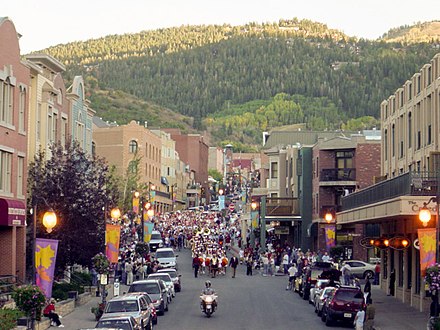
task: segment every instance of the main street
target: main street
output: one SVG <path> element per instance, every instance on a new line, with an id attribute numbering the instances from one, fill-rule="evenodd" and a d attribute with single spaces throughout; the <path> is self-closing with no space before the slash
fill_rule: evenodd
<path id="1" fill-rule="evenodd" d="M 204 275 L 194 278 L 191 266 L 191 258 L 189 250 L 183 250 L 178 253 L 179 271 L 182 275 L 182 292 L 178 293 L 165 316 L 159 318 L 157 329 L 169 329 L 176 328 L 184 330 L 199 329 L 221 330 L 258 329 L 325 329 L 324 323 L 315 315 L 313 307 L 296 294 L 290 291 L 286 291 L 287 277 L 283 276 L 263 277 L 254 270 L 253 276 L 246 276 L 245 265 L 239 265 L 236 278 L 231 278 L 230 268 L 226 275 L 221 275 L 214 278 Z M 219 297 L 217 310 L 212 317 L 208 318 L 202 314 L 199 305 L 199 296 L 206 280 L 210 280 Z"/>

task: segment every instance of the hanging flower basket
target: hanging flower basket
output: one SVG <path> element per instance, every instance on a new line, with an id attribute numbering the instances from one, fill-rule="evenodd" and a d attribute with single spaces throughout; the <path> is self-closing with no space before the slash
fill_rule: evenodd
<path id="1" fill-rule="evenodd" d="M 439 292 L 440 286 L 440 264 L 434 264 L 426 269 L 426 271 L 425 280 L 428 285 L 428 289 L 431 294 L 436 294 Z"/>
<path id="2" fill-rule="evenodd" d="M 102 253 L 99 253 L 92 258 L 93 265 L 95 269 L 98 274 L 104 274 L 108 275 L 111 270 L 111 266 L 110 262 L 107 257 L 107 256 Z"/>

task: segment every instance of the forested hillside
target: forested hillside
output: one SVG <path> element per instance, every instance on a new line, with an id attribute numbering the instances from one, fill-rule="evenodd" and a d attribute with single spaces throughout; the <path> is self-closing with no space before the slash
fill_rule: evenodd
<path id="1" fill-rule="evenodd" d="M 342 128 L 350 119 L 368 116 L 378 118 L 380 102 L 391 94 L 433 57 L 438 50 L 436 43 L 419 43 L 405 44 L 380 41 L 357 40 L 337 31 L 328 29 L 325 25 L 305 20 L 292 19 L 270 24 L 248 24 L 244 26 L 187 26 L 116 36 L 52 47 L 45 51 L 67 64 L 70 75 L 81 73 L 95 78 L 100 88 L 107 90 L 120 90 L 144 100 L 153 102 L 195 119 L 192 125 L 198 129 L 207 128 L 212 132 L 236 131 L 237 123 L 253 123 L 245 127 L 250 131 L 258 129 L 256 133 L 246 135 L 249 138 L 264 129 L 269 129 L 277 125 L 293 124 L 304 121 L 313 129 L 330 128 Z M 246 120 L 226 116 L 227 111 L 246 104 L 252 110 L 246 113 Z M 93 105 L 99 115 L 99 106 Z M 249 140 L 241 137 L 242 142 Z"/>

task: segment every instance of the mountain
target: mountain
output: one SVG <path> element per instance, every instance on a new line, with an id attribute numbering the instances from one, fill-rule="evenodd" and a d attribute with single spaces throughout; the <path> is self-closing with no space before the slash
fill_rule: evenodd
<path id="1" fill-rule="evenodd" d="M 104 91 L 122 91 L 139 99 L 157 104 L 192 118 L 192 126 L 198 130 L 207 129 L 214 137 L 213 141 L 217 143 L 229 137 L 244 143 L 259 143 L 261 131 L 280 125 L 306 123 L 309 129 L 338 129 L 351 125 L 373 125 L 379 116 L 380 103 L 430 60 L 438 50 L 438 45 L 433 42 L 428 43 L 392 42 L 391 32 L 388 39 L 373 41 L 350 37 L 336 30 L 328 29 L 326 25 L 306 20 L 294 19 L 265 24 L 251 23 L 241 26 L 219 25 L 187 26 L 143 32 L 135 34 L 115 35 L 98 39 L 55 46 L 44 51 L 65 63 L 68 69 L 68 75 L 82 74 Z M 92 105 L 99 115 L 105 119 L 107 114 L 92 96 Z M 138 118 L 142 117 L 139 109 Z"/>
<path id="2" fill-rule="evenodd" d="M 428 42 L 426 43 L 435 42 L 440 43 L 440 21 L 431 21 L 433 22 L 418 23 L 412 26 L 407 25 L 392 29 L 383 35 L 381 39 L 387 42 L 415 43 Z"/>

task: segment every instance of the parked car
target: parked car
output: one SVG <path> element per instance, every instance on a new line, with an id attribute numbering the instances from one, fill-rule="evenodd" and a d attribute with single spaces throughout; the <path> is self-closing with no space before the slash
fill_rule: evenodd
<path id="1" fill-rule="evenodd" d="M 162 273 L 156 272 L 158 273 L 155 273 L 148 275 L 147 279 L 160 279 L 165 282 L 169 296 L 169 302 L 171 302 L 173 297 L 175 297 L 174 283 L 173 282 L 170 275 L 167 273 Z"/>
<path id="2" fill-rule="evenodd" d="M 310 294 L 310 290 L 314 287 L 320 275 L 325 271 L 327 271 L 333 268 L 333 264 L 328 262 L 315 262 L 309 267 L 304 271 L 303 279 L 302 284 L 303 282 L 302 288 L 303 294 L 302 296 L 304 300 L 310 299 L 309 298 Z"/>
<path id="3" fill-rule="evenodd" d="M 104 320 L 110 317 L 113 317 L 117 315 L 123 316 L 133 316 L 138 324 L 139 324 L 141 329 L 152 330 L 153 317 L 151 308 L 146 299 L 142 293 L 132 293 L 124 295 L 115 297 L 108 301 L 105 307 L 104 312 L 100 320 Z"/>
<path id="4" fill-rule="evenodd" d="M 328 326 L 332 325 L 335 321 L 340 321 L 352 324 L 357 313 L 360 309 L 365 307 L 363 294 L 360 288 L 348 286 L 341 286 L 336 288 L 332 295 L 327 298 L 322 309 L 322 314 L 321 318 L 326 324 Z"/>
<path id="5" fill-rule="evenodd" d="M 310 289 L 309 299 L 309 303 L 314 305 L 316 298 L 319 297 L 323 289 L 329 284 L 330 280 L 326 279 L 318 279 L 317 283 L 316 284 L 313 288 Z"/>
<path id="6" fill-rule="evenodd" d="M 114 315 L 116 316 L 112 316 L 102 317 L 96 325 L 95 328 L 98 329 L 109 328 L 113 329 L 113 328 L 117 329 L 126 330 L 142 330 L 139 324 L 138 324 L 133 316 L 121 315 Z"/>
<path id="7" fill-rule="evenodd" d="M 144 293 L 148 294 L 151 299 L 156 311 L 160 315 L 164 315 L 164 311 L 168 311 L 168 295 L 165 284 L 162 280 L 158 279 L 152 279 L 148 280 L 142 280 L 133 282 L 130 286 L 128 292 L 131 293 Z"/>
<path id="8" fill-rule="evenodd" d="M 327 298 L 332 295 L 335 289 L 334 287 L 326 287 L 324 288 L 323 288 L 319 295 L 316 297 L 314 305 L 315 305 L 315 313 L 317 313 L 320 317 L 322 314 L 323 307 L 324 305 Z"/>
<path id="9" fill-rule="evenodd" d="M 159 266 L 163 268 L 173 268 L 177 269 L 177 257 L 179 256 L 174 254 L 174 250 L 171 248 L 160 248 L 156 250 L 156 252 L 155 256 L 159 263 Z"/>
<path id="10" fill-rule="evenodd" d="M 361 278 L 362 278 L 366 279 L 367 277 L 372 278 L 374 277 L 375 265 L 370 264 L 363 261 L 357 260 L 348 260 L 343 262 L 343 266 L 345 264 L 349 267 L 350 273 L 356 277 Z"/>
<path id="11" fill-rule="evenodd" d="M 163 241 L 161 233 L 158 231 L 154 231 L 153 229 L 151 236 L 149 244 L 150 251 L 153 252 L 157 250 L 158 248 L 162 248 L 164 245 L 163 246 Z"/>
<path id="12" fill-rule="evenodd" d="M 180 292 L 181 290 L 181 283 L 180 279 L 181 275 L 177 273 L 178 272 L 174 269 L 170 268 L 165 268 L 167 269 L 160 269 L 156 272 L 159 273 L 165 273 L 169 274 L 174 284 L 174 288 L 176 292 Z"/>

